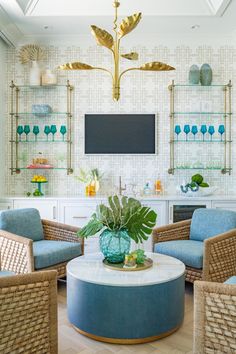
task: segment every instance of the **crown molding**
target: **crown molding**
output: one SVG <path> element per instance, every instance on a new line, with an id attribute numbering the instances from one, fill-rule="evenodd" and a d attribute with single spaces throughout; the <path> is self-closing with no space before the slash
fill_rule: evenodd
<path id="1" fill-rule="evenodd" d="M 10 46 L 15 47 L 23 37 L 23 34 L 18 28 L 12 21 L 5 11 L 1 5 L 0 6 L 0 37 Z"/>
<path id="2" fill-rule="evenodd" d="M 206 0 L 206 2 L 208 5 L 213 15 L 217 17 L 220 17 L 224 15 L 224 13 L 232 0 Z"/>

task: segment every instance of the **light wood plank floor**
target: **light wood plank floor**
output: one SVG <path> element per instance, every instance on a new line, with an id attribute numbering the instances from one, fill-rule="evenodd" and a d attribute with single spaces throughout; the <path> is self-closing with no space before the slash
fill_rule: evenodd
<path id="1" fill-rule="evenodd" d="M 151 353 L 164 354 L 191 354 L 192 352 L 193 313 L 193 290 L 191 284 L 186 284 L 185 299 L 185 317 L 183 325 L 178 331 L 171 335 L 158 341 L 146 344 L 132 345 L 122 345 L 108 344 L 95 341 L 81 335 L 75 331 L 68 321 L 66 309 L 66 284 L 59 282 L 58 296 L 59 308 L 58 318 L 59 322 L 59 354 L 92 354 L 96 353 L 103 354 L 128 354 L 132 353 L 145 354 Z"/>

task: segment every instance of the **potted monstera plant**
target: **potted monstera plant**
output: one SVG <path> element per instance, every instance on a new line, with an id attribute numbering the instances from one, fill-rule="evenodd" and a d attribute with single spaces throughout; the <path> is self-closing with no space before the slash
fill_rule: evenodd
<path id="1" fill-rule="evenodd" d="M 137 243 L 141 243 L 145 240 L 147 240 L 149 235 L 152 233 L 152 229 L 156 223 L 157 214 L 148 207 L 142 206 L 140 202 L 133 198 L 129 198 L 124 196 L 120 198 L 117 196 L 110 196 L 108 199 L 108 205 L 100 204 L 97 208 L 96 212 L 92 215 L 91 219 L 88 224 L 78 231 L 78 236 L 87 238 L 101 232 L 99 242 L 101 251 L 108 262 L 113 263 L 120 263 L 124 261 L 125 255 L 129 253 L 132 238 Z"/>

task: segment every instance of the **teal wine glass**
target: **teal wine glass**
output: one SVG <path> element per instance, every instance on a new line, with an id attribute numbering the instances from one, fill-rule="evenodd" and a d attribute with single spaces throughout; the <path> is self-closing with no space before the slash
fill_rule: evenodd
<path id="1" fill-rule="evenodd" d="M 213 135 L 215 132 L 214 126 L 209 126 L 208 130 L 208 134 L 209 133 L 211 137 L 211 141 L 212 141 Z"/>
<path id="2" fill-rule="evenodd" d="M 37 141 L 37 135 L 38 135 L 40 131 L 39 132 L 39 127 L 38 126 L 34 126 L 33 128 L 33 132 L 35 136 L 35 141 Z"/>
<path id="3" fill-rule="evenodd" d="M 175 132 L 177 136 L 177 140 L 178 142 L 178 137 L 181 132 L 181 128 L 180 125 L 176 125 L 175 128 Z"/>
<path id="4" fill-rule="evenodd" d="M 204 138 L 207 131 L 207 126 L 205 125 L 201 125 L 200 133 L 201 132 L 203 136 L 203 140 L 204 142 Z"/>
<path id="5" fill-rule="evenodd" d="M 197 133 L 198 133 L 198 129 L 196 125 L 193 125 L 191 129 L 191 132 L 194 136 L 194 141 Z"/>
<path id="6" fill-rule="evenodd" d="M 225 132 L 225 126 L 223 125 L 219 125 L 218 131 L 221 136 L 221 142 L 222 140 L 222 136 Z"/>
<path id="7" fill-rule="evenodd" d="M 190 127 L 187 123 L 185 126 L 184 124 L 184 132 L 186 135 L 186 142 L 188 139 L 188 135 L 190 132 Z"/>
<path id="8" fill-rule="evenodd" d="M 47 125 L 46 124 L 44 128 L 44 132 L 47 136 L 47 142 L 48 140 L 48 136 L 51 132 L 51 130 L 49 126 Z"/>
<path id="9" fill-rule="evenodd" d="M 53 136 L 53 139 L 52 139 L 54 142 L 54 136 L 57 131 L 56 125 L 51 125 L 51 132 Z"/>
<path id="10" fill-rule="evenodd" d="M 28 141 L 28 135 L 30 132 L 30 126 L 28 125 L 24 125 L 24 132 L 26 135 L 26 141 Z"/>
<path id="11" fill-rule="evenodd" d="M 66 126 L 64 125 L 63 124 L 60 128 L 60 132 L 62 135 L 62 136 L 64 142 L 64 137 L 67 132 Z"/>
<path id="12" fill-rule="evenodd" d="M 19 136 L 19 141 L 21 141 L 21 136 L 24 132 L 24 129 L 22 125 L 18 125 L 20 126 L 17 126 L 17 133 Z"/>

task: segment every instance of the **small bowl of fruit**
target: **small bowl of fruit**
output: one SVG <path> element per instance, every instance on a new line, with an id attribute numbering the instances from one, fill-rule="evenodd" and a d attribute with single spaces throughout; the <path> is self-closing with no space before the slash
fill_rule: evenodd
<path id="1" fill-rule="evenodd" d="M 31 181 L 31 183 L 37 183 L 38 185 L 38 189 L 37 187 L 33 193 L 33 196 L 37 197 L 45 195 L 42 192 L 41 184 L 46 183 L 48 182 L 45 176 L 39 175 L 34 175 Z"/>

